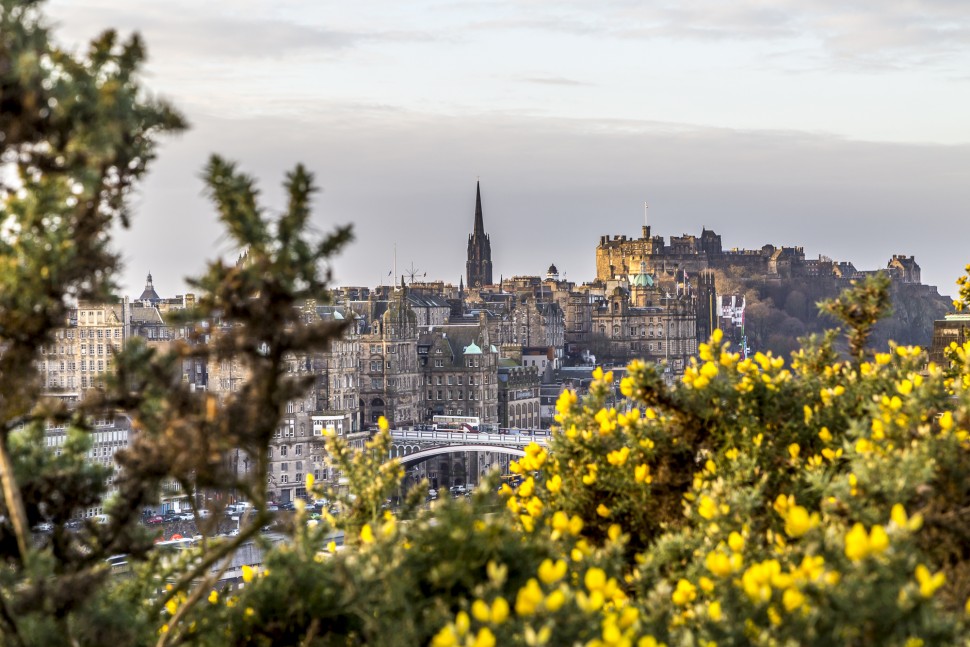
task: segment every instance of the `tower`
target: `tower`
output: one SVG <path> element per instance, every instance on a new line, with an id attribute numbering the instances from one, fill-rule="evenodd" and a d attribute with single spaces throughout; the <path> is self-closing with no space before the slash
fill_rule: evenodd
<path id="1" fill-rule="evenodd" d="M 467 283 L 469 288 L 479 287 L 492 284 L 492 267 L 490 243 L 489 237 L 484 230 L 480 187 L 480 183 L 476 183 L 476 207 L 473 233 L 469 236 L 466 267 Z"/>

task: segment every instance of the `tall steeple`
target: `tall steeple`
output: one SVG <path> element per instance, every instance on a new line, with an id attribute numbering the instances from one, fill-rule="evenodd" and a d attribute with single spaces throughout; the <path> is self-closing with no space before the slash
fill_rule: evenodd
<path id="1" fill-rule="evenodd" d="M 481 199 L 480 182 L 476 182 L 476 200 L 475 217 L 473 235 L 478 236 L 484 236 L 485 234 L 483 222 L 483 215 Z"/>
<path id="2" fill-rule="evenodd" d="M 492 284 L 492 268 L 490 242 L 489 236 L 484 232 L 483 213 L 481 198 L 480 183 L 476 183 L 476 203 L 473 233 L 469 236 L 466 269 L 468 288 L 474 288 Z"/>

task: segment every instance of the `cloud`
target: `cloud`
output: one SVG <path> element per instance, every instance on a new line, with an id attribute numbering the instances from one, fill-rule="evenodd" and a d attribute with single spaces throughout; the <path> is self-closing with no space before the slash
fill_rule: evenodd
<path id="1" fill-rule="evenodd" d="M 520 82 L 543 85 L 560 86 L 589 86 L 593 84 L 587 82 L 561 77 L 529 77 L 527 78 L 518 79 Z"/>

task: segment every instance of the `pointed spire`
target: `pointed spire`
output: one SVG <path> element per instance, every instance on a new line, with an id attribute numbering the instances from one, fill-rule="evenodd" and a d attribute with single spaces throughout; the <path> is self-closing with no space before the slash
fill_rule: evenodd
<path id="1" fill-rule="evenodd" d="M 484 236 L 483 213 L 481 199 L 480 182 L 476 181 L 476 202 L 475 219 L 473 235 L 478 236 Z"/>

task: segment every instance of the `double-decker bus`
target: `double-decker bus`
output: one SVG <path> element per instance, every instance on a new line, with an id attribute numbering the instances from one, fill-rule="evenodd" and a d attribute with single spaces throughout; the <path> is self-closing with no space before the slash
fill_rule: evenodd
<path id="1" fill-rule="evenodd" d="M 479 417 L 453 416 L 436 415 L 432 417 L 433 429 L 438 430 L 473 432 L 479 432 L 481 423 Z"/>

